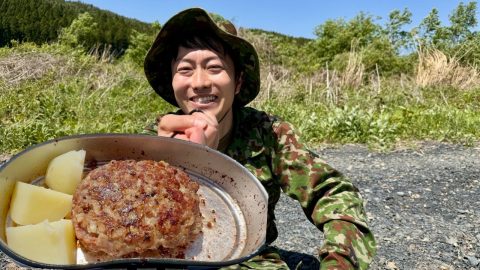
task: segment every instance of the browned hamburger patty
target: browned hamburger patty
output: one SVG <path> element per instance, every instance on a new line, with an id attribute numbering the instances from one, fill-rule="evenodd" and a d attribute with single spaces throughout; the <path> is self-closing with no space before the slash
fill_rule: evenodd
<path id="1" fill-rule="evenodd" d="M 91 171 L 80 183 L 73 196 L 72 218 L 76 236 L 84 250 L 91 253 L 113 257 L 160 256 L 182 258 L 185 250 L 201 231 L 202 222 L 197 192 L 199 184 L 191 180 L 185 172 L 162 161 L 158 162 L 149 160 L 139 161 L 127 160 L 125 161 L 112 161 Z"/>

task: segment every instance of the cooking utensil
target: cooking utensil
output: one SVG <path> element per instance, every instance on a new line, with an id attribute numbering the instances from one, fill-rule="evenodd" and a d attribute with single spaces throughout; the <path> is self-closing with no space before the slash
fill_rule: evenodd
<path id="1" fill-rule="evenodd" d="M 71 269 L 134 267 L 167 267 L 171 268 L 216 267 L 239 263 L 250 258 L 259 252 L 265 245 L 267 220 L 268 196 L 262 185 L 248 170 L 231 158 L 217 151 L 204 146 L 176 139 L 145 135 L 119 134 L 93 134 L 64 137 L 33 146 L 14 156 L 0 168 L 0 250 L 20 264 L 32 267 Z M 109 161 L 130 159 L 139 160 L 164 160 L 170 164 L 184 169 L 191 178 L 200 184 L 199 195 L 205 203 L 201 203 L 201 210 L 203 218 L 203 233 L 187 251 L 186 259 L 158 258 L 132 258 L 98 262 L 86 256 L 81 248 L 77 249 L 77 263 L 72 265 L 54 265 L 33 261 L 18 254 L 9 248 L 5 236 L 5 227 L 11 225 L 8 214 L 9 204 L 16 181 L 38 184 L 42 183 L 49 162 L 55 157 L 68 151 L 86 149 L 86 164 L 96 163 L 101 164 Z"/>

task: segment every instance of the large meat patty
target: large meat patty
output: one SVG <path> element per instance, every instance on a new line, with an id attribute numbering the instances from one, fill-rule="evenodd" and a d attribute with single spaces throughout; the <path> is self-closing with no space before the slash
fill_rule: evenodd
<path id="1" fill-rule="evenodd" d="M 74 225 L 76 235 L 83 249 L 87 252 L 108 258 L 158 256 L 180 258 L 184 257 L 185 250 L 201 231 L 202 220 L 199 208 L 198 183 L 191 180 L 185 172 L 162 161 L 158 162 L 149 160 L 140 161 L 126 160 L 124 161 L 112 161 L 91 171 L 80 183 L 73 196 L 72 220 Z"/>

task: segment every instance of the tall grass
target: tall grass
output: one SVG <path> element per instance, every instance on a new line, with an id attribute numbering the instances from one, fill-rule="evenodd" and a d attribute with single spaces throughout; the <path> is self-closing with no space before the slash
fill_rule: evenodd
<path id="1" fill-rule="evenodd" d="M 254 102 L 254 106 L 273 112 L 294 123 L 310 142 L 353 143 L 364 143 L 378 149 L 388 149 L 403 141 L 418 140 L 437 140 L 471 144 L 480 138 L 480 101 L 479 74 L 477 68 L 461 65 L 457 58 L 445 56 L 441 51 L 419 51 L 416 70 L 413 75 L 381 76 L 378 70 L 367 74 L 361 61 L 362 55 L 356 52 L 349 52 L 346 68 L 342 70 L 330 70 L 327 66 L 309 77 L 303 77 L 282 67 L 277 69 L 270 67 L 270 71 L 264 70 L 267 83 L 262 85 L 262 93 Z M 283 76 L 276 75 L 280 69 Z"/>
<path id="2" fill-rule="evenodd" d="M 429 139 L 470 144 L 480 139 L 480 90 L 477 86 L 478 74 L 475 68 L 462 66 L 455 58 L 449 58 L 435 51 L 419 52 L 419 60 L 415 74 L 385 77 L 377 70 L 368 74 L 362 66 L 362 54 L 352 51 L 348 56 L 348 62 L 344 70 L 333 70 L 326 65 L 315 73 L 307 75 L 267 61 L 261 68 L 262 80 L 261 93 L 251 105 L 278 115 L 294 124 L 309 143 L 364 143 L 379 149 L 388 149 L 404 141 Z M 13 153 L 36 143 L 66 135 L 112 132 L 138 133 L 159 114 L 174 109 L 158 97 L 148 84 L 141 69 L 127 61 L 119 60 L 105 52 L 87 55 L 83 52 L 53 44 L 39 47 L 26 43 L 9 48 L 0 48 L 0 153 Z"/>
<path id="3" fill-rule="evenodd" d="M 449 57 L 442 52 L 434 49 L 428 50 L 420 50 L 418 52 L 418 62 L 416 80 L 417 85 L 421 87 L 452 87 L 461 90 L 466 90 L 477 87 L 480 82 L 480 74 L 476 67 L 462 65 L 458 58 L 454 56 Z"/>

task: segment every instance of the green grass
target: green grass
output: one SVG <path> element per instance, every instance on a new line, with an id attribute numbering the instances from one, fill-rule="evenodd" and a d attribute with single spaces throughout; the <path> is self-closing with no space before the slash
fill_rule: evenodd
<path id="1" fill-rule="evenodd" d="M 65 55 L 62 48 L 49 47 L 42 50 L 56 57 L 70 57 L 73 62 L 73 67 L 69 73 L 60 76 L 58 71 L 59 67 L 45 74 L 39 79 L 26 79 L 17 85 L 10 85 L 4 81 L 0 85 L 0 153 L 13 153 L 34 144 L 62 136 L 77 134 L 114 132 L 125 133 L 138 133 L 160 113 L 172 110 L 171 106 L 162 101 L 153 91 L 143 77 L 141 70 L 137 70 L 126 63 L 101 63 L 94 58 L 72 53 Z"/>
<path id="2" fill-rule="evenodd" d="M 396 106 L 380 109 L 353 107 L 340 107 L 305 104 L 290 104 L 286 106 L 280 106 L 275 102 L 266 102 L 261 108 L 272 112 L 292 122 L 299 130 L 307 141 L 314 144 L 319 143 L 362 143 L 378 150 L 387 150 L 404 141 L 430 140 L 451 142 L 471 145 L 480 138 L 480 111 L 471 109 L 460 109 L 448 106 L 436 106 L 429 108 L 414 106 L 410 107 Z"/>
<path id="3" fill-rule="evenodd" d="M 394 80 L 388 81 L 380 93 L 367 88 L 345 90 L 338 104 L 333 104 L 325 100 L 317 88 L 317 95 L 310 96 L 304 93 L 293 95 L 288 98 L 277 98 L 256 103 L 260 108 L 278 115 L 290 121 L 300 130 L 307 141 L 314 144 L 321 143 L 362 143 L 378 150 L 388 150 L 407 141 L 431 140 L 458 143 L 470 145 L 479 140 L 480 134 L 480 88 L 461 91 L 451 88 L 441 88 L 433 89 L 429 88 L 409 90 L 398 86 Z"/>
<path id="4" fill-rule="evenodd" d="M 20 44 L 13 48 L 0 48 L 0 153 L 14 153 L 31 145 L 62 136 L 77 134 L 114 132 L 127 133 L 138 133 L 159 114 L 174 109 L 156 95 L 147 82 L 141 69 L 125 61 L 104 62 L 81 52 L 56 45 L 34 46 L 30 44 Z M 373 93 L 368 88 L 346 90 L 338 104 L 327 103 L 321 89 L 315 92 L 319 96 L 310 96 L 298 90 L 288 97 L 255 101 L 254 106 L 275 114 L 293 123 L 310 144 L 329 143 L 362 143 L 378 149 L 389 149 L 399 142 L 417 140 L 436 140 L 472 144 L 480 139 L 480 90 L 459 91 L 454 89 L 417 89 L 410 91 L 393 83 L 384 84 L 381 93 Z M 295 84 L 292 88 L 303 89 Z"/>

